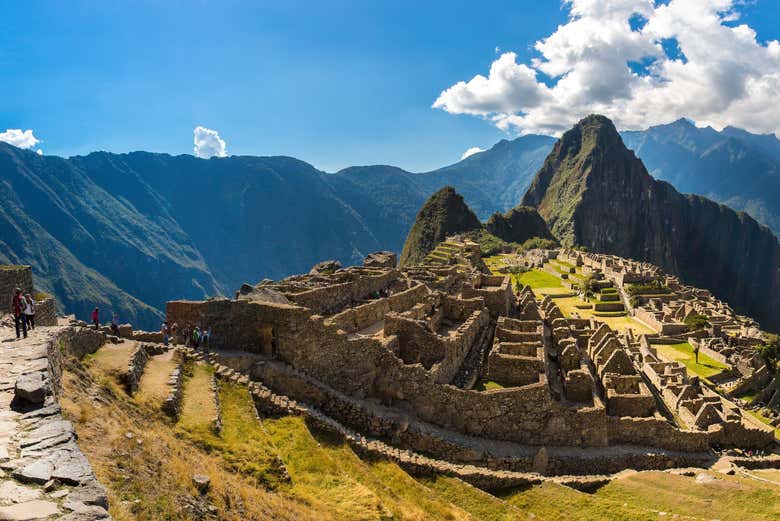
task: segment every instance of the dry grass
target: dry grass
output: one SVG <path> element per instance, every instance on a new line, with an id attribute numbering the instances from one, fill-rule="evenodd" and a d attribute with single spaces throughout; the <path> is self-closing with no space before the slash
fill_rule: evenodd
<path id="1" fill-rule="evenodd" d="M 705 519 L 766 521 L 780 519 L 780 487 L 772 484 L 740 476 L 729 476 L 716 473 L 710 473 L 716 480 L 709 483 L 697 483 L 694 477 L 679 476 L 661 472 L 644 472 L 613 481 L 597 492 L 596 496 L 618 502 L 628 502 L 641 505 L 652 510 Z"/>
<path id="2" fill-rule="evenodd" d="M 214 426 L 213 421 L 217 413 L 212 386 L 214 371 L 211 365 L 197 363 L 188 368 L 187 376 L 184 382 L 182 408 L 179 420 L 179 427 L 190 433 L 201 432 L 211 432 Z"/>
<path id="3" fill-rule="evenodd" d="M 109 375 L 87 372 L 75 364 L 63 375 L 64 395 L 62 399 L 64 414 L 73 421 L 79 436 L 79 443 L 90 461 L 100 481 L 107 486 L 111 513 L 115 520 L 180 521 L 198 519 L 197 511 L 216 509 L 213 519 L 231 521 L 280 519 L 320 519 L 319 515 L 309 507 L 257 486 L 253 478 L 229 471 L 220 455 L 211 454 L 185 439 L 181 438 L 159 412 L 129 399 Z M 191 483 L 193 473 L 204 473 L 211 477 L 211 489 L 205 497 L 198 496 Z M 126 433 L 132 433 L 132 439 L 127 438 Z"/>
<path id="4" fill-rule="evenodd" d="M 443 476 L 434 477 L 419 480 L 425 485 L 467 512 L 477 519 L 487 521 L 503 521 L 531 519 L 542 521 L 547 518 L 533 517 L 528 513 L 498 498 L 455 478 Z"/>
<path id="5" fill-rule="evenodd" d="M 285 417 L 273 420 L 265 419 L 263 423 L 273 440 L 286 464 L 293 483 L 291 494 L 313 507 L 321 514 L 323 519 L 348 520 L 375 520 L 395 518 L 416 520 L 439 519 L 451 520 L 472 519 L 466 512 L 437 497 L 428 489 L 423 489 L 396 466 L 388 463 L 372 466 L 361 460 L 345 444 L 320 433 L 312 433 L 300 417 Z"/>
<path id="6" fill-rule="evenodd" d="M 88 365 L 103 373 L 115 376 L 125 372 L 127 368 L 133 352 L 137 344 L 133 342 L 126 341 L 119 344 L 110 344 L 103 347 L 99 351 L 84 358 Z"/>
<path id="7" fill-rule="evenodd" d="M 169 392 L 168 381 L 171 374 L 177 364 L 173 358 L 173 351 L 172 350 L 163 354 L 154 356 L 150 358 L 145 368 L 139 384 L 139 389 L 135 397 L 138 402 L 158 407 L 162 404 Z"/>

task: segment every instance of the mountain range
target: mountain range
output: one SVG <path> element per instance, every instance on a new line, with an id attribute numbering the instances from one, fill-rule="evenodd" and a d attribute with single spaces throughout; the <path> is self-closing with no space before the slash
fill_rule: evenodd
<path id="1" fill-rule="evenodd" d="M 238 156 L 208 159 L 141 152 L 118 154 L 100 152 L 68 158 L 43 156 L 0 142 L 0 263 L 32 264 L 40 288 L 56 295 L 64 310 L 84 317 L 96 304 L 105 310 L 119 310 L 120 318 L 146 328 L 157 327 L 165 300 L 231 294 L 241 283 L 303 272 L 322 259 L 336 259 L 346 264 L 359 263 L 368 252 L 385 249 L 399 252 L 420 208 L 429 196 L 446 185 L 454 186 L 481 221 L 517 206 L 556 141 L 553 137 L 531 135 L 501 141 L 488 150 L 441 169 L 417 174 L 389 166 L 359 166 L 329 174 L 295 158 Z M 648 156 L 648 169 L 659 178 L 674 177 L 675 186 L 683 183 L 737 208 L 755 209 L 759 220 L 771 225 L 777 218 L 776 165 L 780 165 L 780 146 L 774 137 L 753 135 L 730 128 L 718 133 L 682 121 L 638 133 L 623 133 L 626 143 Z M 716 162 L 720 169 L 716 178 L 707 164 L 727 143 L 735 153 Z M 741 177 L 753 180 L 742 193 L 734 179 Z M 669 146 L 683 159 L 667 161 Z"/>

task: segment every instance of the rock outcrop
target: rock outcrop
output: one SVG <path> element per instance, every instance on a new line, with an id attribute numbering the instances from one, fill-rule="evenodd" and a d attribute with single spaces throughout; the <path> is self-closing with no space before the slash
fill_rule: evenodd
<path id="1" fill-rule="evenodd" d="M 456 192 L 454 188 L 447 186 L 432 195 L 421 208 L 405 242 L 399 263 L 401 267 L 420 263 L 426 255 L 448 236 L 456 234 L 480 229 L 482 225 L 477 217 L 464 201 L 462 196 Z"/>
<path id="2" fill-rule="evenodd" d="M 669 184 L 652 178 L 635 154 L 626 148 L 611 121 L 604 117 L 592 115 L 584 119 L 562 136 L 538 173 L 523 200 L 523 204 L 536 207 L 556 237 L 565 245 L 579 245 L 595 251 L 648 261 L 680 277 L 687 283 L 707 288 L 740 311 L 756 318 L 767 328 L 780 330 L 780 315 L 776 311 L 780 305 L 780 245 L 771 231 L 748 216 L 699 196 L 680 194 Z"/>

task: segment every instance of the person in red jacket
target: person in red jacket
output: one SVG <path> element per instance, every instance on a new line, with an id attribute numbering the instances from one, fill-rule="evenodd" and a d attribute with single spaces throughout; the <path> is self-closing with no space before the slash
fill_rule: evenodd
<path id="1" fill-rule="evenodd" d="M 28 338 L 26 318 L 24 314 L 24 306 L 22 294 L 20 288 L 16 288 L 14 294 L 12 304 L 12 308 L 17 339 L 20 339 L 20 329 L 22 330 L 24 338 Z"/>
<path id="2" fill-rule="evenodd" d="M 92 313 L 92 320 L 97 331 L 99 328 L 99 308 L 95 307 Z"/>

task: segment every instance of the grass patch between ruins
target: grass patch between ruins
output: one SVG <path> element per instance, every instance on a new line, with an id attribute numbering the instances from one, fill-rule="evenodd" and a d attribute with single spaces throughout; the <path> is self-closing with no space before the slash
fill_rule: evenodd
<path id="1" fill-rule="evenodd" d="M 477 382 L 474 388 L 478 391 L 486 391 L 498 389 L 504 389 L 505 387 L 501 384 L 497 382 L 490 380 L 481 380 Z"/>
<path id="2" fill-rule="evenodd" d="M 534 269 L 512 277 L 522 286 L 527 285 L 534 289 L 534 290 L 544 288 L 562 288 L 563 286 L 560 278 L 541 270 Z"/>
<path id="3" fill-rule="evenodd" d="M 138 402 L 151 405 L 156 407 L 161 405 L 169 391 L 168 382 L 171 374 L 177 364 L 173 359 L 173 351 L 151 357 L 146 365 L 142 376 L 139 383 L 139 389 L 135 396 Z"/>
<path id="4" fill-rule="evenodd" d="M 690 374 L 706 379 L 719 373 L 723 370 L 729 367 L 717 361 L 702 353 L 699 353 L 697 365 L 692 346 L 687 342 L 675 344 L 655 344 L 659 354 L 668 359 L 678 361 L 684 364 Z"/>
<path id="5" fill-rule="evenodd" d="M 192 435 L 204 436 L 208 433 L 214 433 L 214 419 L 217 414 L 214 393 L 212 387 L 214 368 L 208 364 L 196 363 L 187 366 L 183 390 L 182 406 L 178 424 L 180 428 Z"/>

